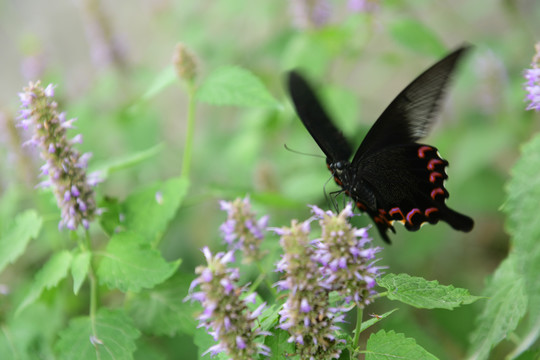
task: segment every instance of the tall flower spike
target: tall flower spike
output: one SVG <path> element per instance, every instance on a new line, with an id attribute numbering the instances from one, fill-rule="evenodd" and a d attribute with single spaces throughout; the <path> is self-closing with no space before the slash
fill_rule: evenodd
<path id="1" fill-rule="evenodd" d="M 251 205 L 248 197 L 243 199 L 237 198 L 234 202 L 221 201 L 220 206 L 222 210 L 226 211 L 228 215 L 227 219 L 220 227 L 224 239 L 231 250 L 241 250 L 244 261 L 249 263 L 261 259 L 263 255 L 260 249 L 260 245 L 264 238 L 264 234 L 268 221 L 268 216 L 264 216 L 257 220 L 255 214 L 251 209 Z"/>
<path id="2" fill-rule="evenodd" d="M 18 126 L 28 129 L 31 125 L 34 129 L 33 137 L 26 144 L 38 146 L 41 148 L 41 158 L 45 161 L 45 165 L 41 167 L 41 176 L 49 176 L 48 180 L 43 181 L 39 186 L 52 188 L 61 211 L 61 220 L 58 228 L 66 227 L 71 230 L 75 230 L 82 224 L 86 229 L 97 213 L 94 191 L 87 178 L 86 169 L 88 159 L 91 154 L 81 154 L 71 145 L 82 140 L 79 134 L 69 141 L 66 136 L 66 128 L 71 128 L 74 119 L 66 120 L 65 113 L 57 113 L 57 103 L 53 100 L 55 87 L 51 84 L 44 89 L 39 82 L 30 83 L 19 96 L 22 106 L 20 113 Z M 96 185 L 97 181 L 93 180 L 92 184 Z"/>
<path id="3" fill-rule="evenodd" d="M 273 229 L 281 236 L 280 243 L 284 251 L 284 255 L 277 265 L 278 271 L 285 273 L 285 279 L 280 281 L 276 285 L 281 290 L 289 290 L 288 298 L 280 313 L 280 323 L 279 327 L 289 332 L 290 337 L 287 341 L 296 343 L 296 355 L 303 360 L 335 359 L 339 357 L 341 350 L 338 345 L 341 341 L 335 338 L 335 333 L 338 328 L 336 324 L 343 321 L 342 309 L 330 307 L 329 296 L 330 288 L 328 284 L 321 282 L 321 278 L 318 265 L 314 259 L 315 254 L 309 240 L 310 225 L 308 221 L 299 223 L 293 220 L 290 228 Z"/>
<path id="4" fill-rule="evenodd" d="M 356 229 L 348 222 L 348 218 L 353 217 L 352 206 L 350 202 L 338 215 L 324 211 L 313 205 L 312 210 L 315 216 L 319 221 L 322 231 L 320 238 L 314 241 L 316 248 L 316 259 L 322 266 L 322 272 L 324 276 L 324 281 L 332 286 L 332 290 L 336 291 L 342 295 L 347 303 L 355 303 L 360 309 L 370 303 L 372 298 L 376 294 L 373 288 L 380 269 L 374 265 L 376 253 L 381 249 L 377 247 L 370 247 L 372 239 L 368 237 L 367 228 Z"/>
<path id="5" fill-rule="evenodd" d="M 199 301 L 204 309 L 199 318 L 200 326 L 205 327 L 214 338 L 219 343 L 209 348 L 207 352 L 213 356 L 223 351 L 234 360 L 247 360 L 256 359 L 259 354 L 269 356 L 269 348 L 260 342 L 255 341 L 257 337 L 270 334 L 255 327 L 255 320 L 264 309 L 265 304 L 260 305 L 255 311 L 250 312 L 246 304 L 255 300 L 254 296 L 247 296 L 244 300 L 240 298 L 245 289 L 237 285 L 239 275 L 237 268 L 228 268 L 227 264 L 234 261 L 234 256 L 232 251 L 225 253 L 221 252 L 213 255 L 206 246 L 202 250 L 207 262 L 207 266 L 200 266 L 196 268 L 196 272 L 199 276 L 191 283 L 190 293 L 186 299 Z M 200 287 L 200 291 L 194 291 L 195 287 Z"/>
<path id="6" fill-rule="evenodd" d="M 540 41 L 535 46 L 536 52 L 531 63 L 531 68 L 524 71 L 524 76 L 527 81 L 524 85 L 524 87 L 527 92 L 525 101 L 528 101 L 529 103 L 526 110 L 533 110 L 540 111 Z"/>

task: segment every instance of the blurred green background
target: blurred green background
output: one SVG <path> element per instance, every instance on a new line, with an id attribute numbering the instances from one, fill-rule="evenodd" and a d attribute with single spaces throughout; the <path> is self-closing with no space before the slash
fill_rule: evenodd
<path id="1" fill-rule="evenodd" d="M 57 83 L 57 99 L 69 117 L 78 117 L 76 132 L 85 136 L 80 150 L 94 153 L 90 168 L 163 144 L 158 154 L 147 161 L 116 172 L 98 187 L 98 195 L 123 199 L 140 186 L 179 175 L 184 144 L 187 98 L 181 81 L 171 82 L 170 72 L 173 49 L 177 42 L 183 42 L 198 58 L 197 84 L 203 84 L 206 76 L 222 66 L 240 66 L 256 74 L 277 100 L 280 106 L 248 108 L 198 103 L 192 167 L 192 188 L 160 245 L 167 260 L 183 258 L 182 269 L 189 273 L 203 259 L 198 250 L 204 245 L 221 250 L 218 226 L 225 218 L 216 201 L 249 194 L 260 214 L 270 213 L 270 226 L 284 226 L 293 218 L 305 219 L 310 215 L 306 203 L 328 207 L 322 188 L 330 176 L 322 159 L 285 151 L 284 144 L 299 152 L 322 154 L 295 115 L 284 88 L 284 72 L 295 67 L 302 68 L 316 86 L 332 116 L 354 144 L 359 145 L 366 131 L 399 91 L 446 52 L 466 42 L 475 46 L 459 69 L 436 126 L 425 142 L 436 146 L 449 164 L 449 206 L 476 219 L 472 233 L 453 232 L 446 224 L 425 227 L 411 234 L 398 224 L 392 245 L 383 247 L 381 265 L 388 267 L 387 272 L 402 272 L 470 289 L 472 294 L 481 294 L 485 279 L 508 253 L 508 240 L 501 211 L 509 170 L 519 154 L 519 146 L 538 130 L 538 114 L 525 111 L 522 71 L 530 65 L 535 43 L 540 40 L 540 1 L 475 1 L 381 1 L 374 12 L 353 12 L 346 1 L 311 1 L 328 5 L 325 22 L 317 26 L 297 7 L 310 1 L 189 1 L 147 0 L 116 2 L 80 1 L 0 1 L 0 178 L 2 229 L 23 209 L 37 206 L 47 217 L 46 230 L 30 246 L 27 254 L 0 275 L 0 284 L 7 284 L 15 294 L 11 299 L 0 294 L 0 321 L 34 273 L 53 250 L 64 247 L 67 233 L 57 234 L 58 213 L 49 196 L 33 191 L 40 163 L 35 152 L 19 148 L 26 135 L 12 128 L 19 104 L 17 94 L 29 80 Z M 481 302 L 451 312 L 412 310 L 404 307 L 381 325 L 413 337 L 429 351 L 446 360 L 463 357 Z M 152 339 L 163 344 L 162 358 L 174 359 L 173 350 L 189 347 L 190 339 Z M 85 310 L 69 304 L 54 304 L 67 318 Z M 384 300 L 367 309 L 367 313 L 383 313 L 396 305 Z M 95 239 L 105 239 L 98 227 L 92 229 Z M 361 226 L 371 223 L 366 215 L 357 220 Z M 376 232 L 372 231 L 376 244 L 383 245 Z M 39 316 L 53 317 L 46 311 Z"/>

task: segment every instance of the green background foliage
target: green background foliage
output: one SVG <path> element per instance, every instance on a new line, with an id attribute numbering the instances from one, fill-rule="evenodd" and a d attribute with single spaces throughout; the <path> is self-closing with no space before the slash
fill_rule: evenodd
<path id="1" fill-rule="evenodd" d="M 270 226 L 281 226 L 310 215 L 306 203 L 328 207 L 322 188 L 330 176 L 322 159 L 285 150 L 283 144 L 299 152 L 322 154 L 294 113 L 283 83 L 286 70 L 299 67 L 310 78 L 336 122 L 356 146 L 393 97 L 422 71 L 451 49 L 467 42 L 475 46 L 458 71 L 435 128 L 424 142 L 435 145 L 449 162 L 448 205 L 475 218 L 475 229 L 466 235 L 441 224 L 410 233 L 398 224 L 392 246 L 384 245 L 374 230 L 375 243 L 384 247 L 379 264 L 392 274 L 409 273 L 416 298 L 404 300 L 400 286 L 392 296 L 402 304 L 382 298 L 366 309 L 365 314 L 385 314 L 398 306 L 399 310 L 373 325 L 362 337 L 366 359 L 382 359 L 390 344 L 403 343 L 403 349 L 442 359 L 502 359 L 509 354 L 522 360 L 537 357 L 540 324 L 540 226 L 537 208 L 540 201 L 539 114 L 525 111 L 522 71 L 529 66 L 540 34 L 540 4 L 536 1 L 383 1 L 372 15 L 347 11 L 346 1 L 330 1 L 334 12 L 324 28 L 298 29 L 286 1 L 137 1 L 123 2 L 67 1 L 27 2 L 0 0 L 0 286 L 0 353 L 14 359 L 92 358 L 95 354 L 89 338 L 89 263 L 97 263 L 99 306 L 95 324 L 108 329 L 105 336 L 119 341 L 110 359 L 197 359 L 213 342 L 201 329 L 195 330 L 195 306 L 182 302 L 195 267 L 204 260 L 199 248 L 223 249 L 218 228 L 224 218 L 217 201 L 249 194 L 257 212 L 270 215 Z M 107 210 L 90 230 L 95 253 L 80 251 L 68 231 L 58 232 L 59 211 L 50 191 L 34 189 L 41 162 L 34 150 L 19 147 L 28 136 L 12 126 L 19 107 L 17 95 L 28 80 L 57 83 L 56 98 L 69 117 L 79 118 L 70 135 L 83 134 L 85 142 L 77 148 L 94 153 L 89 167 L 102 171 L 105 181 L 96 188 L 100 207 Z M 188 98 L 185 84 L 178 80 L 170 62 L 175 43 L 183 42 L 196 56 L 198 62 L 195 133 L 189 181 L 180 177 L 186 133 Z M 104 29 L 114 52 L 113 61 L 98 61 L 99 34 L 95 27 Z M 472 302 L 475 295 L 487 297 L 450 311 L 436 304 L 438 294 L 457 297 L 456 304 Z M 257 270 L 246 267 L 242 281 L 253 281 Z M 278 238 L 272 237 L 264 246 L 276 255 Z M 359 227 L 371 224 L 366 215 L 354 219 Z M 274 338 L 267 343 L 273 348 L 289 349 Z M 141 266 L 123 274 L 122 262 Z M 426 298 L 420 297 L 420 286 L 428 287 Z M 268 257 L 266 266 L 278 258 Z"/>

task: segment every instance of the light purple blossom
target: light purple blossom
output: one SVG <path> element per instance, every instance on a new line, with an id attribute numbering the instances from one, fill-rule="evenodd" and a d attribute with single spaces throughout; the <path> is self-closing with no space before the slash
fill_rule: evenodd
<path id="1" fill-rule="evenodd" d="M 33 125 L 34 134 L 26 144 L 37 145 L 42 149 L 41 156 L 47 163 L 41 167 L 41 176 L 49 176 L 49 179 L 42 181 L 37 187 L 52 187 L 58 204 L 61 210 L 61 217 L 59 228 L 77 229 L 80 225 L 87 228 L 97 213 L 94 192 L 92 188 L 93 184 L 89 183 L 86 172 L 86 165 L 90 155 L 86 154 L 80 155 L 78 151 L 72 147 L 73 143 L 82 141 L 82 136 L 78 135 L 71 141 L 66 138 L 65 113 L 57 111 L 57 104 L 53 99 L 55 86 L 49 85 L 44 89 L 39 82 L 29 84 L 19 96 L 22 107 L 19 124 L 23 129 L 28 129 L 29 125 Z"/>
<path id="2" fill-rule="evenodd" d="M 355 228 L 349 223 L 348 219 L 353 216 L 353 205 L 349 203 L 338 215 L 326 213 L 313 205 L 312 210 L 322 229 L 321 237 L 312 242 L 316 246 L 315 259 L 321 264 L 324 281 L 330 285 L 336 291 L 342 295 L 347 303 L 354 303 L 361 308 L 370 303 L 376 292 L 372 289 L 375 285 L 375 279 L 379 274 L 380 267 L 375 267 L 376 255 L 381 249 L 377 247 L 370 247 L 371 241 L 365 228 L 359 229 Z"/>
<path id="3" fill-rule="evenodd" d="M 302 29 L 314 27 L 322 27 L 328 23 L 332 13 L 331 4 L 328 0 L 290 0 L 290 10 L 293 20 L 294 25 Z"/>
<path id="4" fill-rule="evenodd" d="M 527 91 L 526 100 L 529 103 L 526 110 L 531 110 L 540 111 L 540 42 L 535 45 L 536 52 L 531 63 L 531 68 L 524 71 L 524 76 L 527 81 L 524 85 L 524 89 Z"/>
<path id="5" fill-rule="evenodd" d="M 189 294 L 186 298 L 200 302 L 204 309 L 198 318 L 200 327 L 205 327 L 209 333 L 219 343 L 209 348 L 205 353 L 209 353 L 213 356 L 219 353 L 224 352 L 233 359 L 248 360 L 257 358 L 259 354 L 269 356 L 270 349 L 256 339 L 269 333 L 257 328 L 255 320 L 265 308 L 265 303 L 261 304 L 255 311 L 251 312 L 247 306 L 247 302 L 252 302 L 256 299 L 252 293 L 242 300 L 241 298 L 246 289 L 238 286 L 238 268 L 228 268 L 227 264 L 235 260 L 232 250 L 226 253 L 220 252 L 214 256 L 206 246 L 202 250 L 207 262 L 207 266 L 200 266 L 196 268 L 196 272 L 199 276 L 191 283 Z"/>
<path id="6" fill-rule="evenodd" d="M 379 9 L 380 3 L 379 5 L 380 0 L 348 0 L 348 7 L 351 11 L 355 12 L 359 12 L 368 13 L 373 12 Z"/>
<path id="7" fill-rule="evenodd" d="M 253 262 L 261 259 L 264 254 L 260 252 L 260 245 L 264 238 L 268 221 L 268 216 L 264 216 L 257 220 L 255 214 L 251 209 L 251 205 L 248 197 L 241 199 L 239 198 L 232 202 L 220 201 L 220 205 L 221 209 L 227 212 L 227 220 L 219 227 L 223 237 L 230 250 L 241 250 L 245 262 Z"/>
<path id="8" fill-rule="evenodd" d="M 331 307 L 329 298 L 330 288 L 322 279 L 318 264 L 315 259 L 315 249 L 311 246 L 309 238 L 310 229 L 309 221 L 298 223 L 294 219 L 290 227 L 273 230 L 281 236 L 280 243 L 285 253 L 277 265 L 277 269 L 285 274 L 285 278 L 277 282 L 276 285 L 280 291 L 288 290 L 288 297 L 280 312 L 280 328 L 289 332 L 290 336 L 288 342 L 296 343 L 296 354 L 301 359 L 338 359 L 341 352 L 339 345 L 342 341 L 335 338 L 334 333 L 338 330 L 337 323 L 343 322 L 342 308 Z"/>

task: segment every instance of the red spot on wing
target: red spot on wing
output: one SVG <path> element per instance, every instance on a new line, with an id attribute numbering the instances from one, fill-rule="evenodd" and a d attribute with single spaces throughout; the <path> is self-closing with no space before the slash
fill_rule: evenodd
<path id="1" fill-rule="evenodd" d="M 443 178 L 443 175 L 441 173 L 437 172 L 431 172 L 430 175 L 430 182 L 433 183 L 438 180 L 437 179 L 438 177 Z"/>
<path id="2" fill-rule="evenodd" d="M 357 208 L 363 211 L 366 211 L 367 209 L 367 208 L 362 202 L 358 201 L 356 203 Z"/>
<path id="3" fill-rule="evenodd" d="M 425 213 L 424 211 L 426 217 L 429 217 L 432 213 L 440 211 L 437 208 L 433 207 L 431 208 L 429 208 L 425 210 Z"/>
<path id="4" fill-rule="evenodd" d="M 445 163 L 440 159 L 431 159 L 428 163 L 427 167 L 429 171 L 430 170 L 434 170 L 435 166 Z"/>
<path id="5" fill-rule="evenodd" d="M 412 225 L 412 217 L 416 214 L 421 214 L 421 211 L 417 208 L 415 208 L 410 211 L 409 212 L 406 217 L 408 223 Z"/>
<path id="6" fill-rule="evenodd" d="M 435 188 L 431 193 L 431 197 L 434 201 L 437 195 L 443 195 L 443 197 L 445 193 L 443 189 L 439 187 L 440 188 Z"/>
<path id="7" fill-rule="evenodd" d="M 423 159 L 424 157 L 425 159 L 425 152 L 434 150 L 433 149 L 433 148 L 429 146 L 421 146 L 418 150 L 418 157 Z"/>
<path id="8" fill-rule="evenodd" d="M 404 218 L 404 216 L 400 208 L 396 207 L 391 209 L 390 208 L 389 215 L 392 217 L 394 217 L 394 215 L 399 215 L 400 217 L 401 218 L 396 220 L 403 220 Z"/>

